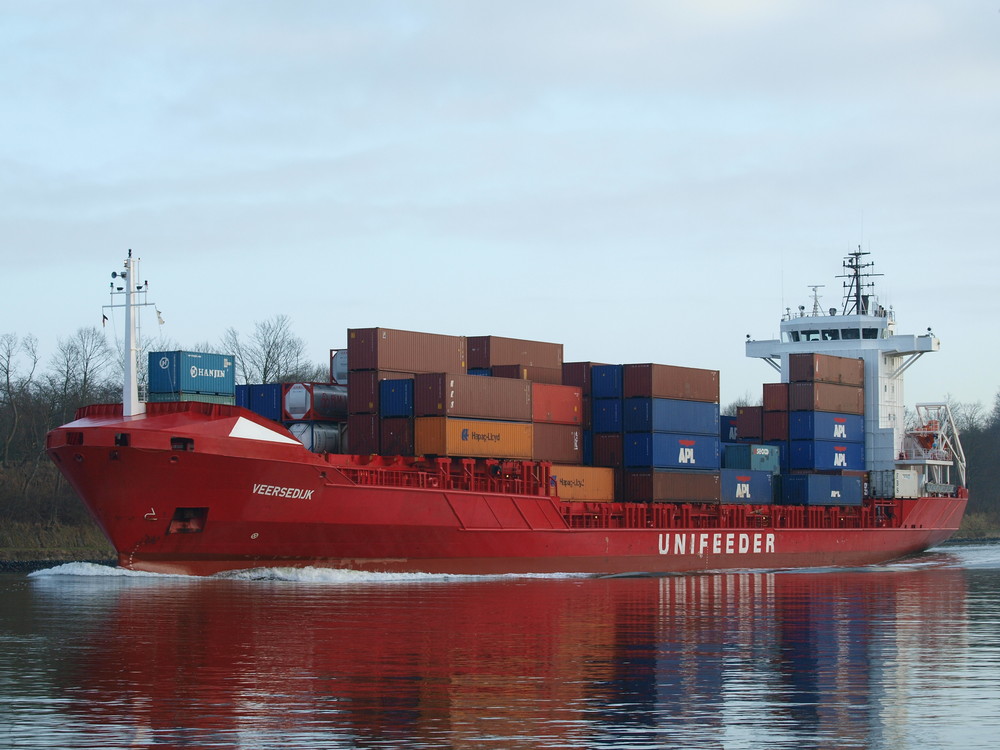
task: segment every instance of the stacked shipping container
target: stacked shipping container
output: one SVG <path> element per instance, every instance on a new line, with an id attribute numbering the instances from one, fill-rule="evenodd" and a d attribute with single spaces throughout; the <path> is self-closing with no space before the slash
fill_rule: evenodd
<path id="1" fill-rule="evenodd" d="M 233 355 L 183 351 L 150 352 L 148 356 L 148 402 L 193 401 L 226 404 L 235 404 L 235 371 Z"/>

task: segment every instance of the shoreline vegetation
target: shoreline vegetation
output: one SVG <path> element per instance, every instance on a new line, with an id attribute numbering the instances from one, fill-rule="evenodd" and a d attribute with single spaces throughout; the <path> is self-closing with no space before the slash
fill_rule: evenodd
<path id="1" fill-rule="evenodd" d="M 46 369 L 41 365 L 36 338 L 8 333 L 0 335 L 0 562 L 103 560 L 115 560 L 114 550 L 44 451 L 47 431 L 72 420 L 77 408 L 88 403 L 121 403 L 122 386 L 121 357 L 114 352 L 100 328 L 79 328 L 74 335 L 60 341 Z M 280 316 L 256 323 L 254 333 L 244 338 L 234 329 L 228 329 L 218 345 L 199 343 L 187 348 L 162 337 L 145 346 L 138 359 L 143 363 L 149 351 L 196 351 L 233 353 L 239 383 L 315 382 L 327 379 L 329 368 L 306 362 L 303 341 L 292 334 L 288 317 Z M 968 463 L 969 506 L 955 540 L 976 541 L 1000 538 L 1000 389 L 990 409 L 945 398 L 954 417 Z M 723 413 L 734 413 L 737 406 L 752 405 L 745 399 L 723 408 Z"/>

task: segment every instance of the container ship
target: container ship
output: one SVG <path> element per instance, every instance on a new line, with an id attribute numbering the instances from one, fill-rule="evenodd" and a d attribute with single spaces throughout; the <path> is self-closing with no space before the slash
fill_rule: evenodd
<path id="1" fill-rule="evenodd" d="M 812 309 L 785 310 L 778 340 L 746 340 L 746 354 L 773 366 L 775 382 L 762 383 L 760 404 L 720 413 L 719 371 L 668 364 L 564 362 L 562 344 L 494 336 L 459 336 L 380 328 L 347 329 L 347 347 L 331 351 L 330 382 L 235 384 L 235 358 L 214 353 L 162 352 L 148 354 L 148 395 L 139 399 L 138 312 L 150 303 L 131 250 L 122 270 L 112 274 L 112 307 L 124 307 L 126 337 L 123 403 L 89 405 L 47 436 L 46 450 L 113 544 L 123 568 L 172 574 L 207 575 L 246 568 L 314 566 L 372 571 L 447 574 L 661 574 L 700 571 L 870 565 L 917 553 L 948 539 L 958 528 L 966 507 L 965 458 L 947 404 L 919 404 L 908 426 L 903 401 L 903 374 L 919 358 L 940 348 L 934 334 L 897 334 L 894 312 L 878 304 L 868 254 L 857 250 L 843 261 L 844 307 L 823 310 L 814 286 Z"/>

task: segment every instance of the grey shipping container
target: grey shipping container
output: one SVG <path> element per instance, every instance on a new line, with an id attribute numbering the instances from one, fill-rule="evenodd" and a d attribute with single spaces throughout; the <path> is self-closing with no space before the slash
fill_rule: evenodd
<path id="1" fill-rule="evenodd" d="M 466 337 L 382 328 L 363 328 L 359 329 L 348 329 L 348 364 L 351 370 L 393 370 L 401 372 L 466 372 Z"/>
<path id="2" fill-rule="evenodd" d="M 414 378 L 414 416 L 445 416 L 512 421 L 531 421 L 531 382 L 523 380 L 477 376 L 460 373 L 420 373 Z"/>
<path id="3" fill-rule="evenodd" d="M 468 368 L 490 368 L 496 365 L 517 365 L 561 369 L 563 362 L 563 344 L 495 336 L 472 336 L 467 338 L 468 354 Z"/>

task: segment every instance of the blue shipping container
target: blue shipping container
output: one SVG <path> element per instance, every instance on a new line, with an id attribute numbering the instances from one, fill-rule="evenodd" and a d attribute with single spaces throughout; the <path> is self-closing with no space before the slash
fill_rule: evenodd
<path id="1" fill-rule="evenodd" d="M 485 376 L 490 376 L 491 372 L 490 368 L 469 368 L 466 373 L 472 375 Z"/>
<path id="2" fill-rule="evenodd" d="M 719 435 L 720 431 L 719 405 L 714 403 L 661 398 L 631 397 L 623 400 L 623 427 L 626 432 L 671 432 L 689 434 Z"/>
<path id="3" fill-rule="evenodd" d="M 862 482 L 861 477 L 824 474 L 802 474 L 780 476 L 780 503 L 787 505 L 834 505 L 857 506 L 862 504 Z"/>
<path id="4" fill-rule="evenodd" d="M 726 468 L 720 469 L 721 503 L 744 504 L 770 504 L 774 501 L 773 488 L 773 474 L 768 471 L 760 471 Z"/>
<path id="5" fill-rule="evenodd" d="M 723 414 L 720 418 L 720 438 L 723 443 L 732 443 L 737 442 L 738 438 L 737 425 L 737 417 Z"/>
<path id="6" fill-rule="evenodd" d="M 592 428 L 595 433 L 606 433 L 621 432 L 623 424 L 622 417 L 622 399 L 616 398 L 593 398 L 591 405 L 591 420 Z"/>
<path id="7" fill-rule="evenodd" d="M 659 432 L 648 433 L 626 433 L 623 442 L 623 454 L 625 466 L 631 468 L 653 468 L 719 471 L 720 465 L 720 443 L 717 436 L 682 434 Z"/>
<path id="8" fill-rule="evenodd" d="M 812 470 L 819 471 L 838 470 L 863 471 L 865 467 L 865 452 L 863 443 L 802 440 L 789 441 L 789 469 L 794 470 Z"/>
<path id="9" fill-rule="evenodd" d="M 747 471 L 765 471 L 774 474 L 780 473 L 781 469 L 780 457 L 781 449 L 776 445 L 743 443 L 725 445 L 724 449 L 722 467 L 730 469 L 737 469 Z"/>
<path id="10" fill-rule="evenodd" d="M 249 393 L 249 399 L 248 408 L 260 415 L 279 422 L 282 418 L 282 409 L 283 389 L 280 383 L 275 384 L 256 384 L 247 386 Z"/>
<path id="11" fill-rule="evenodd" d="M 789 440 L 827 440 L 857 442 L 864 442 L 864 417 L 860 415 L 812 411 L 789 412 Z"/>
<path id="12" fill-rule="evenodd" d="M 249 408 L 249 385 L 235 385 L 235 397 L 234 401 L 235 405 L 245 408 Z"/>
<path id="13" fill-rule="evenodd" d="M 591 369 L 591 396 L 595 398 L 623 398 L 623 365 L 594 365 Z"/>
<path id="14" fill-rule="evenodd" d="M 384 418 L 401 417 L 414 417 L 414 379 L 386 379 L 379 381 L 379 415 Z"/>
<path id="15" fill-rule="evenodd" d="M 235 372 L 233 356 L 229 355 L 180 351 L 171 352 L 150 352 L 148 356 L 149 393 L 168 393 L 173 392 L 214 394 L 235 396 Z"/>

